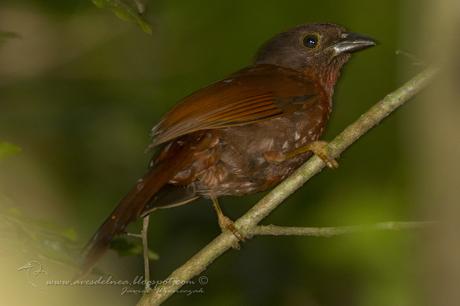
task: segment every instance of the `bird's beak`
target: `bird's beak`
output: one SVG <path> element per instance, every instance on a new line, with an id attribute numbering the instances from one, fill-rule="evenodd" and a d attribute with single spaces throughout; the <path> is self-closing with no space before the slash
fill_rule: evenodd
<path id="1" fill-rule="evenodd" d="M 365 49 L 376 45 L 376 41 L 369 37 L 360 34 L 354 33 L 344 33 L 339 41 L 332 45 L 331 46 L 335 56 L 345 53 L 351 53 Z"/>

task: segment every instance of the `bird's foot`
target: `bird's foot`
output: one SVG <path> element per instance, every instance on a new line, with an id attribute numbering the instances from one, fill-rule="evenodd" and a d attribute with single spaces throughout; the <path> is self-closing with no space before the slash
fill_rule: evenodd
<path id="1" fill-rule="evenodd" d="M 325 163 L 327 167 L 334 169 L 339 166 L 338 162 L 331 156 L 328 146 L 328 143 L 324 141 L 316 141 L 303 146 L 298 148 L 292 151 L 282 155 L 283 161 L 287 160 L 292 158 L 296 156 L 310 151 L 321 159 Z"/>
<path id="2" fill-rule="evenodd" d="M 324 141 L 317 141 L 310 143 L 305 146 L 298 148 L 286 154 L 287 159 L 294 157 L 300 154 L 305 153 L 309 151 L 319 157 L 326 165 L 328 167 L 333 169 L 339 166 L 338 162 L 331 156 L 328 146 L 328 143 Z"/>
<path id="3" fill-rule="evenodd" d="M 235 226 L 233 221 L 227 217 L 223 215 L 219 218 L 218 222 L 220 227 L 223 232 L 228 231 L 229 231 L 239 240 L 233 247 L 236 249 L 240 249 L 239 242 L 244 242 L 245 240 L 244 236 L 241 234 Z"/>

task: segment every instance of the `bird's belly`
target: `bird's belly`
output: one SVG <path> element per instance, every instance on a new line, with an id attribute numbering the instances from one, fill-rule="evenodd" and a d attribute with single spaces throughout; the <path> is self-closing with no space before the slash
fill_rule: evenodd
<path id="1" fill-rule="evenodd" d="M 290 174 L 305 161 L 310 157 L 310 153 L 302 154 L 285 161 L 274 161 L 266 157 L 273 154 L 287 153 L 295 149 L 317 140 L 322 133 L 328 117 L 317 113 L 315 117 L 310 113 L 294 113 L 287 116 L 272 119 L 244 126 L 234 127 L 219 130 L 218 134 L 220 139 L 220 157 L 219 162 L 204 173 L 201 179 L 196 182 L 197 191 L 205 196 L 243 195 L 266 190 L 274 186 Z"/>

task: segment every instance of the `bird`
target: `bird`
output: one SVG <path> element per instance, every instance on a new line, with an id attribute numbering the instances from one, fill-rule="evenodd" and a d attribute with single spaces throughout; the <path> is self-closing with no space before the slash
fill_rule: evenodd
<path id="1" fill-rule="evenodd" d="M 82 274 L 89 272 L 108 248 L 112 239 L 125 233 L 128 224 L 159 209 L 171 208 L 191 203 L 200 198 L 211 199 L 221 231 L 232 231 L 239 240 L 245 240 L 219 206 L 218 199 L 224 196 L 242 196 L 270 189 L 279 183 L 314 154 L 321 158 L 328 167 L 335 168 L 337 163 L 330 155 L 327 149 L 327 142 L 320 140 L 329 119 L 333 107 L 332 98 L 342 68 L 354 52 L 366 49 L 375 45 L 375 39 L 348 31 L 344 26 L 328 23 L 313 23 L 299 25 L 276 35 L 261 46 L 250 65 L 217 82 L 198 90 L 178 102 L 152 129 L 152 140 L 149 148 L 157 148 L 145 174 L 122 199 L 92 237 L 85 248 L 81 268 Z"/>

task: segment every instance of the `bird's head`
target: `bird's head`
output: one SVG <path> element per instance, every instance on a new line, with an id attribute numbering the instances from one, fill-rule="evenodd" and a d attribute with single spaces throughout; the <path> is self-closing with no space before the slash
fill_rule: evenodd
<path id="1" fill-rule="evenodd" d="M 270 64 L 292 69 L 310 74 L 316 75 L 333 86 L 343 65 L 347 62 L 353 52 L 359 51 L 373 46 L 377 43 L 371 38 L 358 34 L 347 31 L 344 27 L 333 24 L 306 24 L 301 25 L 282 33 L 278 34 L 263 45 L 258 52 L 255 59 L 255 64 Z"/>

